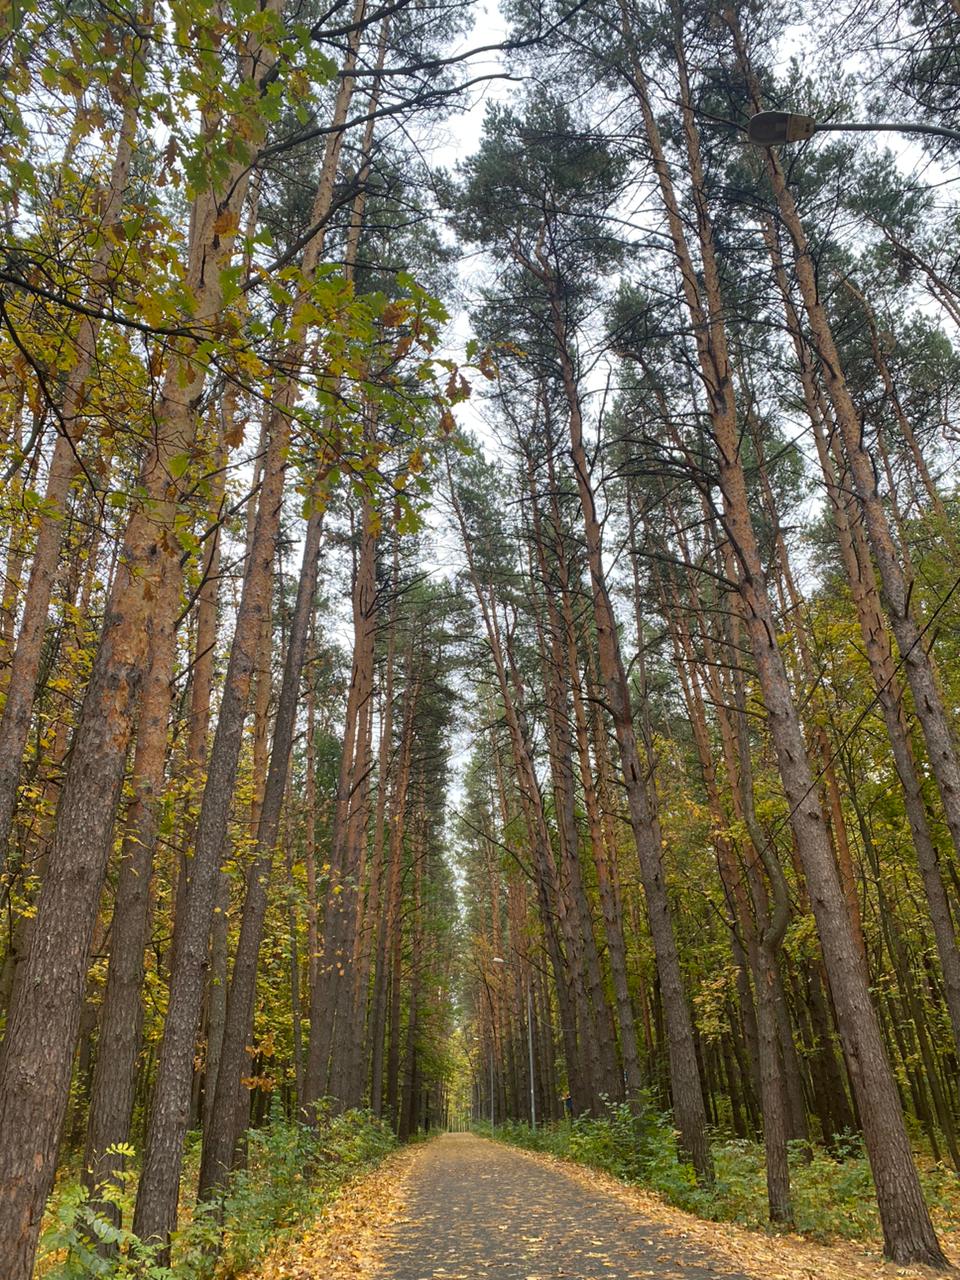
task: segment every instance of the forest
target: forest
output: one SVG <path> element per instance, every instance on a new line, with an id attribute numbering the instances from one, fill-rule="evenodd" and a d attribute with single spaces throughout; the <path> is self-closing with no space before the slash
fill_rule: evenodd
<path id="1" fill-rule="evenodd" d="M 0 16 L 0 1268 L 3 1280 L 234 1275 L 349 1172 L 419 1134 L 467 1124 L 523 1145 L 612 1143 L 639 1178 L 709 1217 L 729 1190 L 730 1153 L 756 1153 L 758 1220 L 808 1229 L 798 1198 L 816 1171 L 856 1169 L 862 1204 L 890 1260 L 945 1269 L 941 1222 L 960 1211 L 960 96 L 959 0 L 503 0 L 499 13 L 459 0 L 5 0 Z M 779 147 L 749 143 L 747 121 L 765 109 L 800 113 L 832 127 Z"/>

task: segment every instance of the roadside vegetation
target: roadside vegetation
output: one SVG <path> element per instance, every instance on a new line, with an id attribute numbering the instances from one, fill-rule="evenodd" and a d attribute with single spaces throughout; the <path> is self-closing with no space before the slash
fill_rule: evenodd
<path id="1" fill-rule="evenodd" d="M 140 1280 L 200 1280 L 238 1275 L 257 1265 L 269 1252 L 300 1235 L 347 1185 L 379 1163 L 397 1145 L 392 1129 L 368 1112 L 357 1110 L 326 1118 L 311 1126 L 274 1113 L 266 1125 L 245 1133 L 246 1163 L 232 1173 L 221 1197 L 193 1207 L 186 1203 L 180 1227 L 174 1236 L 169 1266 L 162 1261 L 159 1246 L 144 1243 L 131 1231 L 114 1225 L 77 1176 L 65 1173 L 50 1203 L 40 1243 L 37 1275 L 45 1280 L 92 1280 L 96 1277 L 136 1277 Z M 134 1164 L 125 1172 L 121 1184 L 106 1191 L 112 1204 L 127 1221 L 133 1207 L 139 1171 Z M 189 1141 L 184 1163 L 186 1184 L 191 1187 L 199 1169 L 200 1145 L 196 1139 Z"/>
<path id="2" fill-rule="evenodd" d="M 604 1115 L 551 1121 L 534 1129 L 526 1122 L 508 1120 L 492 1129 L 487 1121 L 474 1124 L 476 1133 L 525 1149 L 585 1165 L 657 1194 L 670 1204 L 709 1220 L 731 1222 L 751 1228 L 770 1230 L 763 1143 L 742 1138 L 715 1136 L 710 1146 L 716 1175 L 711 1186 L 698 1185 L 692 1166 L 680 1158 L 670 1116 L 655 1109 L 648 1105 L 609 1104 Z M 880 1227 L 872 1175 L 858 1135 L 849 1133 L 837 1137 L 831 1150 L 794 1140 L 789 1151 L 791 1180 L 795 1201 L 795 1230 L 823 1244 L 842 1238 L 872 1247 L 880 1243 Z M 960 1224 L 960 1180 L 952 1170 L 928 1155 L 918 1158 L 921 1185 L 940 1235 L 957 1231 Z"/>

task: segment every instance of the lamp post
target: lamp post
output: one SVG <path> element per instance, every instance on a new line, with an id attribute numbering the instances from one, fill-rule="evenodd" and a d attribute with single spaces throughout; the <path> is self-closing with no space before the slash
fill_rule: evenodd
<path id="1" fill-rule="evenodd" d="M 473 1116 L 478 1122 L 482 1117 L 483 1113 L 482 1098 L 482 1042 L 480 1036 L 474 1031 L 473 1040 L 477 1055 L 477 1067 L 474 1077 L 473 1087 L 474 1093 Z"/>
<path id="2" fill-rule="evenodd" d="M 532 984 L 528 972 L 527 979 L 527 1011 L 530 1099 L 531 1129 L 536 1132 L 535 1075 L 533 1028 L 533 1011 Z"/>
<path id="3" fill-rule="evenodd" d="M 819 122 L 812 116 L 789 112 L 772 110 L 756 113 L 749 119 L 747 127 L 747 138 L 753 144 L 767 147 L 806 140 L 816 133 L 828 131 L 843 132 L 851 131 L 878 132 L 922 133 L 960 142 L 960 131 L 942 126 L 919 122 L 896 121 L 858 122 Z"/>
<path id="4" fill-rule="evenodd" d="M 491 1131 L 493 1132 L 495 1128 L 495 1093 L 494 1070 L 494 1056 L 493 1043 L 491 1039 L 491 1044 L 489 1060 L 490 1078 L 490 1115 Z"/>

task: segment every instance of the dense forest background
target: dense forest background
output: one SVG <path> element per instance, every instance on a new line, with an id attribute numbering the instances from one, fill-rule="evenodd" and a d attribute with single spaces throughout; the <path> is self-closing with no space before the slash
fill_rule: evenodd
<path id="1" fill-rule="evenodd" d="M 277 1223 L 294 1221 L 311 1187 L 432 1126 L 486 1121 L 522 1143 L 555 1131 L 610 1147 L 679 1202 L 719 1214 L 737 1153 L 751 1152 L 771 1221 L 810 1227 L 804 1189 L 846 1169 L 891 1259 L 945 1265 L 935 1225 L 955 1211 L 960 1155 L 960 764 L 958 760 L 960 325 L 960 5 L 954 0 L 829 5 L 676 0 L 505 4 L 506 35 L 485 39 L 470 3 L 351 0 L 15 0 L 0 18 L 0 1011 L 0 1253 L 8 1280 L 43 1275 L 202 1275 L 250 1260 Z M 746 120 L 769 107 L 832 121 L 920 120 L 940 134 L 827 133 L 779 150 L 746 144 Z M 458 122 L 488 94 L 478 144 Z"/>

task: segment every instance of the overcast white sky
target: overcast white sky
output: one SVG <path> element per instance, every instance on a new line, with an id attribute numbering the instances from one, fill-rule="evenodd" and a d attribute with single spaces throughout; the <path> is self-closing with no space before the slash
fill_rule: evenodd
<path id="1" fill-rule="evenodd" d="M 516 81 L 500 78 L 470 88 L 465 106 L 437 127 L 415 138 L 431 165 L 452 169 L 479 146 L 486 102 L 507 99 L 519 90 Z M 954 195 L 960 172 L 955 164 L 947 170 L 933 161 L 920 145 L 904 136 L 883 135 L 879 143 L 892 149 L 905 173 L 932 185 L 943 184 L 944 199 Z M 458 53 L 503 41 L 508 32 L 495 0 L 482 0 L 476 5 L 474 26 L 451 52 Z M 439 535 L 445 517 L 438 511 L 428 515 L 428 525 L 437 532 L 436 547 L 424 567 L 439 577 L 451 577 L 461 560 L 457 539 Z M 784 69 L 790 58 L 822 60 L 822 32 L 809 23 L 792 29 L 784 43 L 782 62 Z M 475 437 L 479 438 L 487 454 L 495 456 L 497 444 L 485 421 L 481 385 L 475 398 L 455 410 L 459 422 Z M 461 797 L 460 774 L 473 743 L 473 726 L 463 720 L 454 734 L 450 804 L 455 809 Z M 447 337 L 451 356 L 460 359 L 471 330 L 465 308 L 455 310 Z M 504 60 L 495 52 L 479 54 L 466 64 L 465 79 L 505 72 Z M 472 284 L 493 264 L 471 255 L 462 259 L 460 273 L 462 292 L 469 296 Z M 847 73 L 857 70 L 852 64 L 840 69 Z M 344 635 L 345 647 L 349 648 L 349 637 Z M 874 144 L 864 136 L 864 146 Z M 510 501 L 510 493 L 504 493 L 505 502 Z"/>

